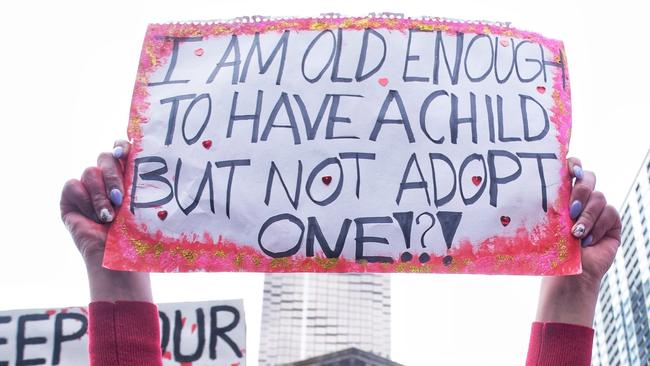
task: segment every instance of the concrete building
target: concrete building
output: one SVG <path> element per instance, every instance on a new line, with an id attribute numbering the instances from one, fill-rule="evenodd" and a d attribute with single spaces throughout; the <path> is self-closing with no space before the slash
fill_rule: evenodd
<path id="1" fill-rule="evenodd" d="M 391 305 L 390 280 L 389 275 L 367 274 L 299 274 L 267 274 L 265 278 L 259 361 L 259 366 L 274 366 L 279 364 L 293 362 L 353 347 L 384 357 L 390 358 Z"/>
<path id="2" fill-rule="evenodd" d="M 400 364 L 372 353 L 360 350 L 356 348 L 349 348 L 344 350 L 331 353 L 324 355 L 311 358 L 301 361 L 284 364 L 283 366 L 404 366 Z"/>
<path id="3" fill-rule="evenodd" d="M 614 264 L 602 281 L 594 326 L 596 330 L 592 360 L 593 366 L 614 366 L 618 365 L 643 366 L 650 366 L 650 228 L 650 151 L 648 152 L 620 210 L 623 226 L 621 244 Z"/>

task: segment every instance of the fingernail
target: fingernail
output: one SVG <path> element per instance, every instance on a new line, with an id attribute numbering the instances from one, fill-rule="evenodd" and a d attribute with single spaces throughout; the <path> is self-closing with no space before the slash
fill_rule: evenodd
<path id="1" fill-rule="evenodd" d="M 573 168 L 573 172 L 575 177 L 580 180 L 581 179 L 583 179 L 584 175 L 584 173 L 580 165 L 574 165 Z"/>
<path id="2" fill-rule="evenodd" d="M 119 189 L 115 188 L 109 192 L 109 198 L 114 205 L 119 206 L 122 204 L 123 198 L 122 192 Z"/>
<path id="3" fill-rule="evenodd" d="M 123 156 L 124 150 L 122 146 L 117 146 L 113 149 L 112 153 L 113 157 L 117 159 L 119 159 Z"/>
<path id="4" fill-rule="evenodd" d="M 577 238 L 581 238 L 584 234 L 585 232 L 585 227 L 584 225 L 580 223 L 581 224 L 577 224 L 573 227 L 572 232 L 573 236 Z"/>
<path id="5" fill-rule="evenodd" d="M 570 215 L 571 219 L 576 219 L 580 214 L 582 210 L 582 204 L 580 201 L 576 200 L 571 204 L 570 209 Z"/>
<path id="6" fill-rule="evenodd" d="M 100 210 L 100 220 L 104 222 L 112 222 L 113 218 L 112 214 L 111 214 L 107 208 L 104 208 Z"/>
<path id="7" fill-rule="evenodd" d="M 593 236 L 592 235 L 588 235 L 586 238 L 582 239 L 581 244 L 582 247 L 587 247 L 591 245 L 592 245 L 593 240 Z"/>

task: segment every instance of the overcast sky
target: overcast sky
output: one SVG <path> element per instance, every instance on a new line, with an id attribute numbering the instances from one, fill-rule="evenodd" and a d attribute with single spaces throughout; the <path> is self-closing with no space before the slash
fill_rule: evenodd
<path id="1" fill-rule="evenodd" d="M 581 158 L 585 168 L 598 173 L 598 187 L 618 208 L 650 144 L 650 120 L 648 116 L 650 77 L 648 66 L 650 51 L 643 36 L 647 31 L 647 13 L 632 1 L 587 2 L 557 1 L 437 1 L 331 0 L 327 2 L 303 1 L 155 1 L 130 2 L 129 6 L 113 2 L 34 1 L 4 2 L 0 7 L 0 27 L 3 37 L 0 55 L 0 121 L 2 141 L 0 151 L 2 169 L 0 219 L 3 235 L 0 257 L 0 310 L 80 305 L 89 302 L 83 263 L 59 219 L 58 205 L 62 184 L 69 178 L 78 177 L 86 166 L 94 164 L 98 152 L 111 149 L 114 139 L 125 138 L 131 95 L 143 36 L 147 23 L 179 20 L 220 19 L 252 14 L 308 16 L 330 11 L 355 16 L 384 11 L 455 18 L 509 21 L 517 28 L 534 31 L 565 41 L 571 82 L 574 126 L 570 154 Z M 407 365 L 522 365 L 527 348 L 529 326 L 534 317 L 539 278 L 519 277 L 414 275 L 393 275 L 393 359 Z M 183 274 L 175 275 L 154 275 L 154 294 L 157 302 L 172 302 L 235 298 L 244 298 L 248 323 L 248 365 L 257 365 L 263 275 L 254 274 Z"/>

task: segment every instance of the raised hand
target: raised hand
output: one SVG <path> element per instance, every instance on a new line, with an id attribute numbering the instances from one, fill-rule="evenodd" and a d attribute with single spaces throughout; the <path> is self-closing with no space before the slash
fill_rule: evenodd
<path id="1" fill-rule="evenodd" d="M 109 227 L 115 217 L 116 207 L 121 206 L 124 195 L 123 170 L 125 165 L 124 161 L 128 155 L 130 146 L 127 141 L 117 141 L 113 153 L 102 153 L 98 157 L 96 166 L 86 168 L 79 180 L 73 179 L 69 180 L 63 188 L 60 205 L 62 218 L 86 264 L 92 301 L 152 301 L 149 277 L 148 273 L 125 272 L 109 270 L 102 267 L 105 244 Z"/>

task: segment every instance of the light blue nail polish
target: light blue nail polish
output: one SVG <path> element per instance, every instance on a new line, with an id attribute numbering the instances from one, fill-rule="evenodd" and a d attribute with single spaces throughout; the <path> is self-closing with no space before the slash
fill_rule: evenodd
<path id="1" fill-rule="evenodd" d="M 123 147 L 119 146 L 116 146 L 113 150 L 112 154 L 114 158 L 119 159 L 123 156 L 124 151 Z"/>
<path id="2" fill-rule="evenodd" d="M 573 168 L 573 172 L 575 177 L 580 180 L 581 179 L 583 179 L 584 175 L 584 173 L 581 167 L 582 166 L 574 165 Z"/>
<path id="3" fill-rule="evenodd" d="M 592 235 L 588 235 L 586 238 L 582 239 L 581 243 L 582 247 L 587 247 L 591 245 L 592 245 L 593 240 L 593 236 Z"/>
<path id="4" fill-rule="evenodd" d="M 571 219 L 575 219 L 579 216 L 582 211 L 582 204 L 580 201 L 576 200 L 571 204 L 570 209 L 570 215 Z"/>
<path id="5" fill-rule="evenodd" d="M 109 198 L 114 205 L 119 206 L 121 205 L 123 201 L 123 197 L 122 193 L 119 189 L 115 188 L 109 192 Z"/>

